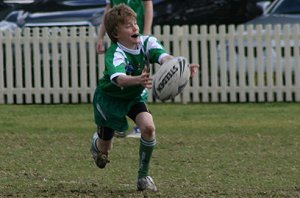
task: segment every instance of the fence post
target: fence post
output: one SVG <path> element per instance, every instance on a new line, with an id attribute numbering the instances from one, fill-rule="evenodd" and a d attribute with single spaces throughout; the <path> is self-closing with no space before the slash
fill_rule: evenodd
<path id="1" fill-rule="evenodd" d="M 4 58 L 3 54 L 4 50 L 3 45 L 5 44 L 3 43 L 4 39 L 3 32 L 0 31 L 0 104 L 4 104 L 5 103 L 4 96 L 4 67 L 5 67 L 4 64 Z"/>

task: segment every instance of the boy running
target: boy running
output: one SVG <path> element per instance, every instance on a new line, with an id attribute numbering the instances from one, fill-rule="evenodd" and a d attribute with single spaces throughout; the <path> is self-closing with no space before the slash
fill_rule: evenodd
<path id="1" fill-rule="evenodd" d="M 97 134 L 93 136 L 91 151 L 96 164 L 100 168 L 104 168 L 109 161 L 108 155 L 112 147 L 112 140 L 114 136 L 114 131 L 125 131 L 128 127 L 126 116 L 132 119 L 141 130 L 141 134 L 139 150 L 139 166 L 137 180 L 137 189 L 141 191 L 146 190 L 157 191 L 157 187 L 149 174 L 149 166 L 153 151 L 156 144 L 155 131 L 155 127 L 152 116 L 146 105 L 148 92 L 147 89 L 152 89 L 152 78 L 149 74 L 146 66 L 148 62 L 162 64 L 166 61 L 172 58 L 158 41 L 155 37 L 140 35 L 135 12 L 129 7 L 123 4 L 120 4 L 110 9 L 104 16 L 104 24 L 108 35 L 112 42 L 112 44 L 106 52 L 105 57 L 105 68 L 104 75 L 100 80 L 94 94 L 94 99 L 93 103 L 95 120 L 97 127 Z M 191 64 L 191 74 L 194 75 L 200 65 L 195 64 Z"/>

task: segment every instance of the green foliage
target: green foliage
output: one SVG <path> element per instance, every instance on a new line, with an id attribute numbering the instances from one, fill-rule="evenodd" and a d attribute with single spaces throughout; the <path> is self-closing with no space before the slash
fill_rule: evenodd
<path id="1" fill-rule="evenodd" d="M 111 163 L 103 170 L 98 169 L 94 164 L 89 152 L 91 137 L 95 129 L 92 106 L 88 104 L 82 105 L 0 105 L 0 197 L 177 197 L 300 197 L 300 105 L 295 103 L 271 103 L 269 104 L 197 104 L 189 105 L 167 104 L 151 104 L 150 108 L 153 114 L 157 130 L 157 146 L 154 152 L 151 167 L 151 173 L 159 189 L 158 193 L 136 192 L 136 181 L 138 162 L 138 153 L 139 139 L 119 138 L 114 140 L 114 147 L 110 155 Z"/>

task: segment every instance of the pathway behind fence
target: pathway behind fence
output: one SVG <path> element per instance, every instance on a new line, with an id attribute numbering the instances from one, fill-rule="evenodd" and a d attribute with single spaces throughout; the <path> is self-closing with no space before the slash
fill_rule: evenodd
<path id="1" fill-rule="evenodd" d="M 291 26 L 279 26 L 256 27 L 250 26 L 180 26 L 154 26 L 154 34 L 171 54 L 178 56 L 184 56 L 194 63 L 198 63 L 202 66 L 198 75 L 192 79 L 182 94 L 168 102 L 188 103 L 211 102 L 251 102 L 300 101 L 300 59 L 299 54 L 300 30 L 299 25 Z M 9 32 L 0 32 L 0 104 L 65 103 L 88 103 L 92 101 L 93 93 L 99 79 L 102 75 L 104 67 L 104 56 L 96 54 L 95 50 L 97 39 L 97 34 L 94 27 L 88 28 L 84 27 L 78 28 L 58 28 L 29 29 L 18 30 L 13 34 Z M 159 65 L 154 64 L 152 72 L 158 69 Z M 151 97 L 148 102 L 160 102 Z M 110 41 L 106 37 L 107 45 Z"/>

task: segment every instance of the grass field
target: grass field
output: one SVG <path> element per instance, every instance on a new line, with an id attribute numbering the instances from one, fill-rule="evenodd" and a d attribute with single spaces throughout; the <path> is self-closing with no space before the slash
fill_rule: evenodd
<path id="1" fill-rule="evenodd" d="M 77 105 L 0 105 L 0 197 L 177 197 L 300 197 L 300 104 L 292 103 L 272 103 L 268 104 L 197 104 L 193 105 L 159 104 L 149 105 L 156 123 L 158 144 L 154 152 L 151 167 L 151 173 L 159 189 L 158 193 L 136 192 L 136 178 L 139 140 L 127 138 L 117 138 L 114 142 L 114 148 L 110 155 L 111 163 L 103 170 L 98 169 L 94 164 L 89 152 L 91 137 L 95 129 L 93 118 L 92 108 L 90 104 Z"/>

